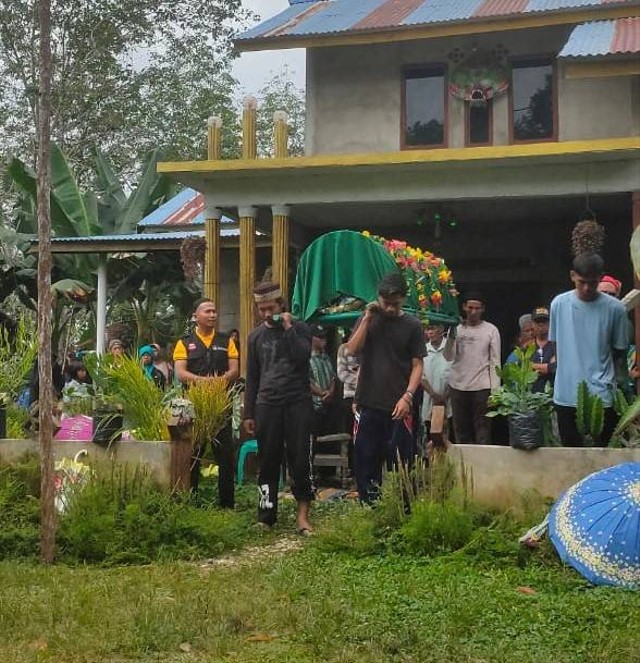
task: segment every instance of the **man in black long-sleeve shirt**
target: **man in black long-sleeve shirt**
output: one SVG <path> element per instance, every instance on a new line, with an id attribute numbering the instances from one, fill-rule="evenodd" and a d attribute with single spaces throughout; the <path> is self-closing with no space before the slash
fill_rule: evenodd
<path id="1" fill-rule="evenodd" d="M 248 434 L 256 437 L 258 444 L 260 502 L 258 512 L 258 522 L 271 526 L 276 522 L 279 478 L 284 451 L 287 459 L 293 494 L 298 503 L 297 518 L 297 532 L 305 536 L 311 533 L 308 517 L 310 503 L 313 499 L 311 430 L 313 415 L 309 374 L 309 360 L 311 353 L 311 332 L 305 323 L 293 320 L 291 314 L 284 311 L 285 303 L 278 284 L 265 282 L 254 288 L 254 297 L 261 323 L 249 336 L 247 346 L 247 368 L 244 409 L 244 427 Z"/>

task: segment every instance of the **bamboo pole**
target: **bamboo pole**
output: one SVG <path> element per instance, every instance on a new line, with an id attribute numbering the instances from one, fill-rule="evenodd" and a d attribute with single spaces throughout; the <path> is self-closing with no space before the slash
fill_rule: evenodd
<path id="1" fill-rule="evenodd" d="M 248 96 L 243 100 L 243 118 L 242 125 L 243 143 L 242 147 L 243 159 L 253 159 L 257 158 L 257 101 L 254 97 Z"/>
<path id="2" fill-rule="evenodd" d="M 274 111 L 273 119 L 274 121 L 274 154 L 275 158 L 284 158 L 288 156 L 288 116 L 286 112 L 282 110 Z"/>
<path id="3" fill-rule="evenodd" d="M 289 263 L 290 208 L 286 206 L 272 206 L 272 264 L 273 280 L 280 284 L 283 295 L 288 299 L 289 287 L 288 279 Z"/>
<path id="4" fill-rule="evenodd" d="M 221 138 L 223 121 L 221 117 L 217 116 L 212 116 L 208 118 L 207 125 L 207 160 L 219 160 L 221 157 Z"/>
<path id="5" fill-rule="evenodd" d="M 253 293 L 256 278 L 255 273 L 255 234 L 257 211 L 255 207 L 239 208 L 240 242 L 239 271 L 240 333 L 240 372 L 242 377 L 246 376 L 247 339 L 255 324 Z"/>

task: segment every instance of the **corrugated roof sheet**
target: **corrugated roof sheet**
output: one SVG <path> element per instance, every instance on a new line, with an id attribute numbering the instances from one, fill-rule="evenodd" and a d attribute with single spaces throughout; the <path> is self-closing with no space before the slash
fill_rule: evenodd
<path id="1" fill-rule="evenodd" d="M 317 0 L 313 2 L 296 2 L 281 13 L 237 37 L 239 45 L 252 40 L 275 39 L 290 36 L 306 36 L 353 33 L 362 31 L 453 22 L 481 20 L 491 17 L 507 17 L 533 13 L 558 12 L 581 8 L 610 5 L 637 7 L 637 0 Z"/>
<path id="2" fill-rule="evenodd" d="M 640 53 L 640 17 L 613 20 L 589 22 L 577 26 L 572 32 L 567 42 L 557 57 L 566 58 L 600 57 L 615 54 L 629 54 Z"/>
<path id="3" fill-rule="evenodd" d="M 204 216 L 205 202 L 203 194 L 191 188 L 186 188 L 140 221 L 138 226 L 143 228 L 154 227 L 180 226 L 203 225 L 205 220 Z M 221 219 L 221 223 L 226 224 L 236 223 L 224 215 Z"/>
<path id="4" fill-rule="evenodd" d="M 187 231 L 159 233 L 121 234 L 77 237 L 54 237 L 51 241 L 56 244 L 105 243 L 121 241 L 139 242 L 151 240 L 155 241 L 183 239 L 189 237 L 200 237 L 204 236 L 204 230 L 192 230 Z"/>

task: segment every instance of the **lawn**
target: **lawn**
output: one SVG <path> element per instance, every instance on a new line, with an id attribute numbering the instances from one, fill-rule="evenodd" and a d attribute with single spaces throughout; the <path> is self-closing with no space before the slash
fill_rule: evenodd
<path id="1" fill-rule="evenodd" d="M 238 491 L 235 512 L 217 510 L 214 480 L 204 480 L 199 498 L 172 497 L 159 490 L 147 476 L 112 468 L 95 476 L 86 488 L 74 495 L 69 512 L 59 522 L 57 564 L 48 568 L 37 563 L 39 465 L 30 459 L 0 469 L 0 663 L 152 663 L 640 663 L 640 592 L 592 587 L 575 572 L 561 564 L 547 540 L 534 552 L 519 546 L 518 535 L 541 518 L 549 505 L 530 495 L 505 513 L 490 512 L 468 500 L 446 463 L 433 465 L 426 484 L 412 478 L 411 487 L 423 486 L 414 496 L 410 516 L 404 507 L 407 484 L 397 475 L 386 475 L 382 499 L 374 510 L 347 500 L 315 505 L 316 536 L 308 539 L 294 535 L 294 501 L 283 499 L 280 522 L 273 532 L 263 533 L 255 526 L 256 488 L 247 486 Z"/>
<path id="2" fill-rule="evenodd" d="M 358 557 L 319 550 L 315 542 L 305 541 L 302 550 L 270 555 L 260 560 L 220 566 L 186 562 L 115 568 L 55 566 L 47 569 L 34 563 L 0 562 L 0 660 L 15 663 L 46 661 L 72 663 L 141 661 L 183 662 L 346 663 L 414 662 L 629 663 L 640 661 L 638 626 L 640 593 L 590 587 L 573 572 L 558 565 L 491 565 L 449 555 L 431 559 L 387 554 Z"/>

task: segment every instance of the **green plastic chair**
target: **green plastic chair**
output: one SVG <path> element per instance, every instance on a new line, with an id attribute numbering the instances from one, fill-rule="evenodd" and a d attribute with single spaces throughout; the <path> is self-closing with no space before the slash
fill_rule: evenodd
<path id="1" fill-rule="evenodd" d="M 244 478 L 244 469 L 246 458 L 249 454 L 256 453 L 258 452 L 258 444 L 256 439 L 252 439 L 244 442 L 239 449 L 237 471 L 237 484 L 242 485 Z"/>

